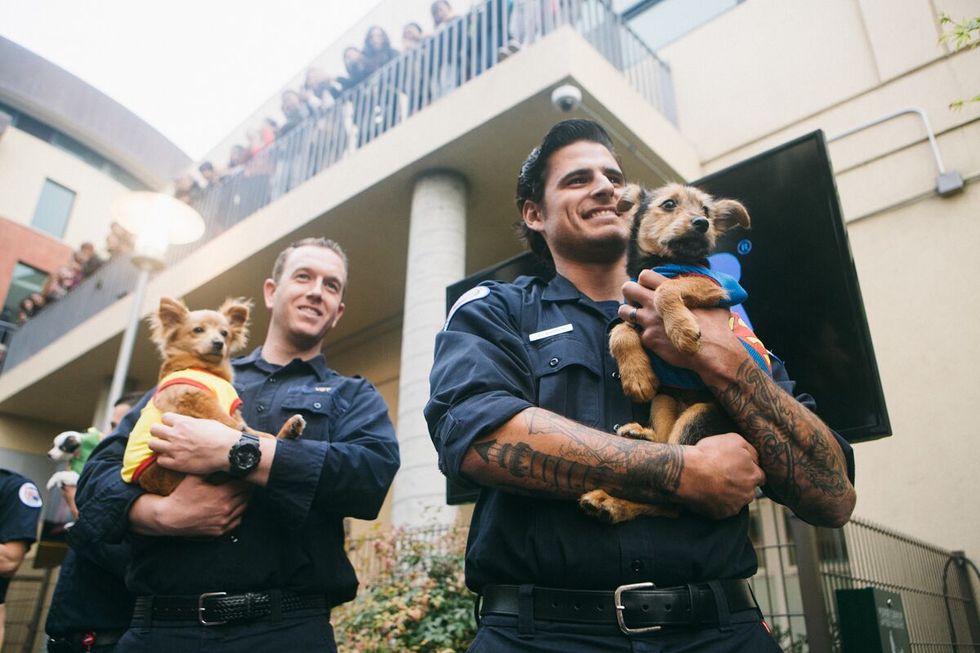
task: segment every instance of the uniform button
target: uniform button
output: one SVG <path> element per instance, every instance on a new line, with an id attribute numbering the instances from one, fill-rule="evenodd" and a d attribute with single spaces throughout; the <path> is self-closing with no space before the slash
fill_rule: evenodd
<path id="1" fill-rule="evenodd" d="M 270 377 L 268 380 L 269 383 L 277 383 L 277 378 L 275 377 Z"/>
<path id="2" fill-rule="evenodd" d="M 554 357 L 549 361 L 548 365 L 551 367 L 556 367 L 559 363 L 560 362 L 558 358 Z"/>
<path id="3" fill-rule="evenodd" d="M 640 573 L 643 569 L 644 565 L 642 561 L 638 559 L 632 561 L 632 571 L 636 573 Z"/>
<path id="4" fill-rule="evenodd" d="M 618 371 L 614 371 L 611 375 L 613 379 L 620 379 L 620 374 Z"/>
<path id="5" fill-rule="evenodd" d="M 316 409 L 320 409 L 322 406 L 323 405 L 319 402 L 315 402 L 312 406 Z"/>
<path id="6" fill-rule="evenodd" d="M 260 404 L 256 407 L 257 412 L 261 413 L 265 411 L 265 406 Z"/>

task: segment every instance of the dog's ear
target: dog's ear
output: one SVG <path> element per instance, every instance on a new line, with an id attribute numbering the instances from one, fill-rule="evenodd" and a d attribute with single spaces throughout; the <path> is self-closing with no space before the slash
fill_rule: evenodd
<path id="1" fill-rule="evenodd" d="M 161 297 L 159 310 L 148 318 L 151 331 L 151 339 L 163 353 L 167 340 L 167 333 L 185 321 L 189 313 L 188 309 L 182 301 L 168 297 Z"/>
<path id="2" fill-rule="evenodd" d="M 248 320 L 253 304 L 251 300 L 242 298 L 233 299 L 228 297 L 219 309 L 220 313 L 225 316 L 230 325 L 231 329 L 228 343 L 229 351 L 235 351 L 245 346 L 248 338 Z"/>
<path id="3" fill-rule="evenodd" d="M 715 228 L 720 232 L 726 231 L 737 225 L 745 229 L 750 229 L 750 218 L 747 210 L 740 202 L 730 199 L 723 199 L 715 202 L 713 207 Z"/>
<path id="4" fill-rule="evenodd" d="M 168 297 L 161 297 L 158 315 L 161 324 L 165 329 L 169 329 L 185 321 L 189 312 L 188 308 L 181 300 Z"/>
<path id="5" fill-rule="evenodd" d="M 624 189 L 617 204 L 616 210 L 621 214 L 627 212 L 641 200 L 642 188 L 636 184 L 628 184 Z"/>

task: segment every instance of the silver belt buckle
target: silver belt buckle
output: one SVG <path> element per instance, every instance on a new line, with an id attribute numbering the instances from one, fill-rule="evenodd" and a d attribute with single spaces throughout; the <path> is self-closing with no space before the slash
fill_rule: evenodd
<path id="1" fill-rule="evenodd" d="M 227 620 L 215 621 L 210 621 L 206 620 L 204 615 L 205 611 L 204 600 L 207 598 L 211 598 L 227 596 L 227 592 L 210 592 L 201 594 L 198 599 L 198 619 L 200 624 L 204 626 L 212 626 L 221 625 L 227 623 Z"/>
<path id="2" fill-rule="evenodd" d="M 624 617 L 625 606 L 623 606 L 622 597 L 623 592 L 640 589 L 655 588 L 655 584 L 651 582 L 645 582 L 641 583 L 621 585 L 614 590 L 614 605 L 616 617 L 619 629 L 626 635 L 632 635 L 653 632 L 661 630 L 662 626 L 651 626 L 636 628 L 629 628 L 625 622 Z"/>

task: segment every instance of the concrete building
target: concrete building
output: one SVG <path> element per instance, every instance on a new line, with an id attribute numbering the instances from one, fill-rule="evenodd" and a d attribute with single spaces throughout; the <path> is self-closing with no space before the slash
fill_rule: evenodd
<path id="1" fill-rule="evenodd" d="M 48 275 L 71 260 L 72 253 L 82 242 L 92 242 L 101 253 L 110 226 L 109 207 L 114 199 L 132 190 L 161 190 L 191 162 L 185 154 L 153 128 L 106 95 L 71 74 L 9 40 L 0 38 L 0 293 L 7 316 L 16 317 L 16 307 L 25 295 L 41 289 Z M 49 462 L 37 455 L 54 434 L 65 429 L 49 412 L 24 421 L 25 429 L 4 424 L 0 466 L 22 470 L 41 484 L 52 471 Z M 9 343 L 9 326 L 4 326 L 0 342 Z M 88 418 L 75 425 L 88 427 Z"/>
<path id="2" fill-rule="evenodd" d="M 444 318 L 445 285 L 522 251 L 509 229 L 516 218 L 511 201 L 518 164 L 551 124 L 568 115 L 594 117 L 610 127 L 629 176 L 652 186 L 669 179 L 694 179 L 818 128 L 833 137 L 894 113 L 899 116 L 831 142 L 830 152 L 890 413 L 894 437 L 857 445 L 859 515 L 977 558 L 980 549 L 973 463 L 980 455 L 969 409 L 980 400 L 972 369 L 980 360 L 977 303 L 967 291 L 980 205 L 980 105 L 949 111 L 950 101 L 974 95 L 980 84 L 980 50 L 956 52 L 939 43 L 938 13 L 930 0 L 831 0 L 815 3 L 757 0 L 722 3 L 678 33 L 662 35 L 656 28 L 672 21 L 656 15 L 678 2 L 617 3 L 626 23 L 603 2 L 547 2 L 512 23 L 496 14 L 505 3 L 478 4 L 462 23 L 441 32 L 419 53 L 413 52 L 273 146 L 277 165 L 259 199 L 249 203 L 247 169 L 200 206 L 209 223 L 209 240 L 174 253 L 149 285 L 144 315 L 165 295 L 183 296 L 191 306 L 216 306 L 226 295 L 256 294 L 278 251 L 293 239 L 327 234 L 348 248 L 352 271 L 347 313 L 324 347 L 329 364 L 343 373 L 360 373 L 373 382 L 389 402 L 403 448 L 403 466 L 381 518 L 387 524 L 456 519 L 442 504 L 443 484 L 422 418 L 433 339 Z M 71 312 L 67 304 L 49 343 L 16 338 L 0 381 L 0 447 L 40 455 L 56 431 L 96 420 L 132 301 L 108 281 Z M 130 388 L 147 388 L 156 380 L 157 358 L 142 328 L 130 373 Z M 410 4 L 421 19 L 428 3 L 391 2 L 363 20 L 397 34 Z M 947 172 L 956 170 L 966 183 L 961 191 L 944 198 L 936 192 L 937 169 L 927 130 L 930 126 Z M 549 95 L 563 83 L 580 88 L 582 103 L 566 115 L 554 108 Z M 955 17 L 977 15 L 977 2 L 954 0 L 944 8 Z M 501 58 L 498 48 L 519 32 L 523 46 Z M 267 317 L 259 311 L 251 332 L 264 334 Z M 434 61 L 453 68 L 450 76 L 436 79 Z M 57 413 L 48 406 L 51 396 L 62 398 Z"/>

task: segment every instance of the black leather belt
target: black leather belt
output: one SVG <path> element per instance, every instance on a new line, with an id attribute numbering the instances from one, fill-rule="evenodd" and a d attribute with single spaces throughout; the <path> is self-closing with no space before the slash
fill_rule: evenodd
<path id="1" fill-rule="evenodd" d="M 732 613 L 759 608 L 747 579 L 726 580 L 660 589 L 648 582 L 620 586 L 614 591 L 570 590 L 534 586 L 530 591 L 530 596 L 522 598 L 520 586 L 510 585 L 490 585 L 483 589 L 480 615 L 520 616 L 522 603 L 532 610 L 534 620 L 573 622 L 577 623 L 617 625 L 626 635 L 657 630 L 664 626 L 720 625 Z M 720 605 L 715 596 L 722 596 L 724 605 Z"/>
<path id="2" fill-rule="evenodd" d="M 273 592 L 230 594 L 223 592 L 210 592 L 195 596 L 141 596 L 136 599 L 133 616 L 133 623 L 145 622 L 148 615 L 152 621 L 164 621 L 173 622 L 186 621 L 208 626 L 219 625 L 230 622 L 255 620 L 279 612 L 283 613 L 307 609 L 328 611 L 327 599 L 321 595 L 303 595 L 287 592 Z"/>

